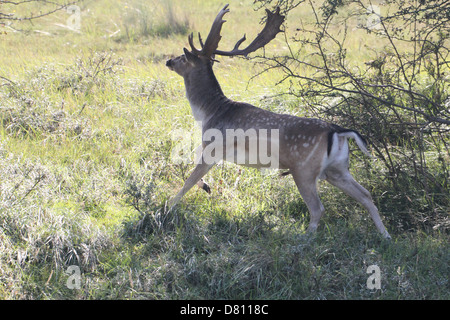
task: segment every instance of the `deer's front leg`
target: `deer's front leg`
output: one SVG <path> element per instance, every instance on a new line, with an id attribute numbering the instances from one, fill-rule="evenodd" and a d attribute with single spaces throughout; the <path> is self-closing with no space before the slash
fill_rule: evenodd
<path id="1" fill-rule="evenodd" d="M 211 194 L 211 190 L 208 184 L 202 179 L 201 179 L 197 182 L 197 186 L 202 189 L 209 194 Z"/>
<path id="2" fill-rule="evenodd" d="M 203 182 L 202 177 L 213 167 L 214 163 L 206 163 L 202 157 L 200 162 L 196 166 L 195 168 L 186 181 L 184 185 L 177 195 L 169 202 L 169 206 L 170 210 L 174 207 L 189 190 L 196 184 L 198 185 L 206 191 L 209 191 L 209 186 Z"/>

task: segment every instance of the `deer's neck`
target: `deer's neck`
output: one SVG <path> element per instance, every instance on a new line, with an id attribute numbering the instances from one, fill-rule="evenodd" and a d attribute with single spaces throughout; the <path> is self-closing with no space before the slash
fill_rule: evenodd
<path id="1" fill-rule="evenodd" d="M 196 121 L 204 122 L 206 123 L 224 104 L 228 100 L 225 96 L 213 72 L 211 65 L 204 65 L 201 69 L 192 71 L 188 76 L 184 78 L 185 82 L 186 92 L 187 97 L 190 103 L 193 114 Z"/>

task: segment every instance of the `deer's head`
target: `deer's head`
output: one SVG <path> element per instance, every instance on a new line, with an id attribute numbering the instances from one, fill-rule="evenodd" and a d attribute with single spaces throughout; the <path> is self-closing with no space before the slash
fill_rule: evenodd
<path id="1" fill-rule="evenodd" d="M 244 49 L 239 49 L 239 47 L 246 39 L 245 35 L 239 40 L 231 51 L 225 51 L 217 50 L 221 37 L 220 32 L 224 22 L 223 17 L 229 11 L 227 3 L 219 13 L 215 19 L 204 44 L 199 32 L 198 36 L 201 47 L 200 50 L 195 47 L 193 41 L 193 34 L 191 33 L 188 38 L 191 50 L 184 48 L 184 54 L 178 57 L 171 59 L 166 62 L 167 67 L 185 78 L 193 71 L 211 67 L 216 55 L 227 56 L 237 56 L 239 55 L 246 56 L 251 53 L 262 47 L 272 40 L 281 31 L 280 27 L 284 20 L 284 16 L 280 15 L 280 9 L 278 6 L 274 14 L 266 9 L 267 14 L 267 18 L 265 26 L 262 30 L 249 46 Z"/>

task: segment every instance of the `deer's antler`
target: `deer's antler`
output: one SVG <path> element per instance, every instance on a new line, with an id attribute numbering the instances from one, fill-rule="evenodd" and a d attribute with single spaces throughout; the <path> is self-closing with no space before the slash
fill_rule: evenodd
<path id="1" fill-rule="evenodd" d="M 204 45 L 199 32 L 199 41 L 202 47 L 201 50 L 196 49 L 193 43 L 193 34 L 191 33 L 188 38 L 192 53 L 212 59 L 214 55 L 233 56 L 241 55 L 246 56 L 250 53 L 264 46 L 276 37 L 277 33 L 281 32 L 280 26 L 284 21 L 285 17 L 280 14 L 280 9 L 278 6 L 273 14 L 266 8 L 267 16 L 266 24 L 263 29 L 253 41 L 244 49 L 239 49 L 239 46 L 246 40 L 246 36 L 245 36 L 239 40 L 231 51 L 225 51 L 217 50 L 221 37 L 220 32 L 224 22 L 223 17 L 229 11 L 227 3 L 219 13 L 215 19 Z"/>
<path id="2" fill-rule="evenodd" d="M 266 23 L 263 29 L 253 41 L 244 49 L 239 49 L 239 47 L 246 39 L 245 35 L 239 40 L 231 51 L 227 51 L 215 50 L 214 54 L 225 56 L 232 56 L 241 55 L 246 56 L 250 53 L 255 51 L 260 48 L 265 46 L 268 43 L 275 38 L 278 33 L 282 31 L 280 27 L 284 21 L 285 16 L 280 15 L 280 9 L 278 6 L 273 14 L 266 8 L 267 18 Z"/>
<path id="3" fill-rule="evenodd" d="M 192 52 L 200 56 L 205 56 L 211 58 L 214 54 L 214 52 L 217 48 L 221 38 L 220 32 L 223 24 L 226 21 L 222 19 L 225 14 L 229 11 L 227 3 L 219 13 L 215 19 L 208 35 L 204 44 L 201 38 L 200 33 L 198 34 L 200 43 L 203 49 L 200 50 L 196 49 L 193 43 L 193 32 L 188 37 L 189 42 Z"/>

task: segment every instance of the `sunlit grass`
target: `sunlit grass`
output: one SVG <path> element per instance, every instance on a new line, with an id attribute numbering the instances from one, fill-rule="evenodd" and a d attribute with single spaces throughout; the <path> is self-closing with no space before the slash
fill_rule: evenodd
<path id="1" fill-rule="evenodd" d="M 0 38 L 0 75 L 13 81 L 0 87 L 0 288 L 0 298 L 58 299 L 62 298 L 105 299 L 118 298 L 193 299 L 380 299 L 448 299 L 448 233 L 419 230 L 404 232 L 400 226 L 386 224 L 395 238 L 390 244 L 380 238 L 366 212 L 349 198 L 325 183 L 319 184 L 326 212 L 317 235 L 310 237 L 304 234 L 310 217 L 291 177 L 280 178 L 276 172 L 268 174 L 226 163 L 216 166 L 206 177 L 212 188 L 212 195 L 194 187 L 174 212 L 164 215 L 165 202 L 178 192 L 194 163 L 178 164 L 171 160 L 174 129 L 182 129 L 196 137 L 199 133 L 185 96 L 183 80 L 165 67 L 165 59 L 182 53 L 182 48 L 188 46 L 186 30 L 157 36 L 141 27 L 162 24 L 169 13 L 181 24 L 187 24 L 190 32 L 201 31 L 204 37 L 222 3 L 215 1 L 171 1 L 171 9 L 162 1 L 83 1 L 81 34 L 54 25 L 65 22 L 69 14 L 62 12 L 45 18 L 26 28 L 27 32 L 10 32 Z M 214 69 L 225 93 L 231 98 L 280 112 L 302 115 L 307 113 L 297 101 L 271 96 L 287 89 L 289 84 L 274 85 L 282 75 L 271 71 L 252 79 L 262 68 L 252 60 L 222 57 Z M 245 32 L 249 40 L 259 32 L 262 11 L 252 11 L 252 1 L 232 3 L 223 32 L 222 46 L 229 49 Z M 352 171 L 373 194 L 383 216 L 394 224 L 399 222 L 395 206 L 401 200 L 388 197 L 387 183 L 377 180 L 377 160 L 368 163 L 352 159 Z M 383 273 L 382 289 L 374 292 L 366 288 L 366 268 L 373 263 L 379 265 Z M 70 264 L 82 268 L 82 290 L 70 290 L 66 285 L 67 276 L 64 272 Z M 310 13 L 297 10 L 287 21 L 287 35 L 292 36 L 299 20 L 308 18 Z M 112 71 L 92 76 L 98 56 L 110 57 Z M 359 54 L 369 57 L 357 32 L 349 41 L 356 61 Z M 279 39 L 270 43 L 266 51 L 287 49 Z M 147 15 L 138 12 L 147 9 Z"/>

